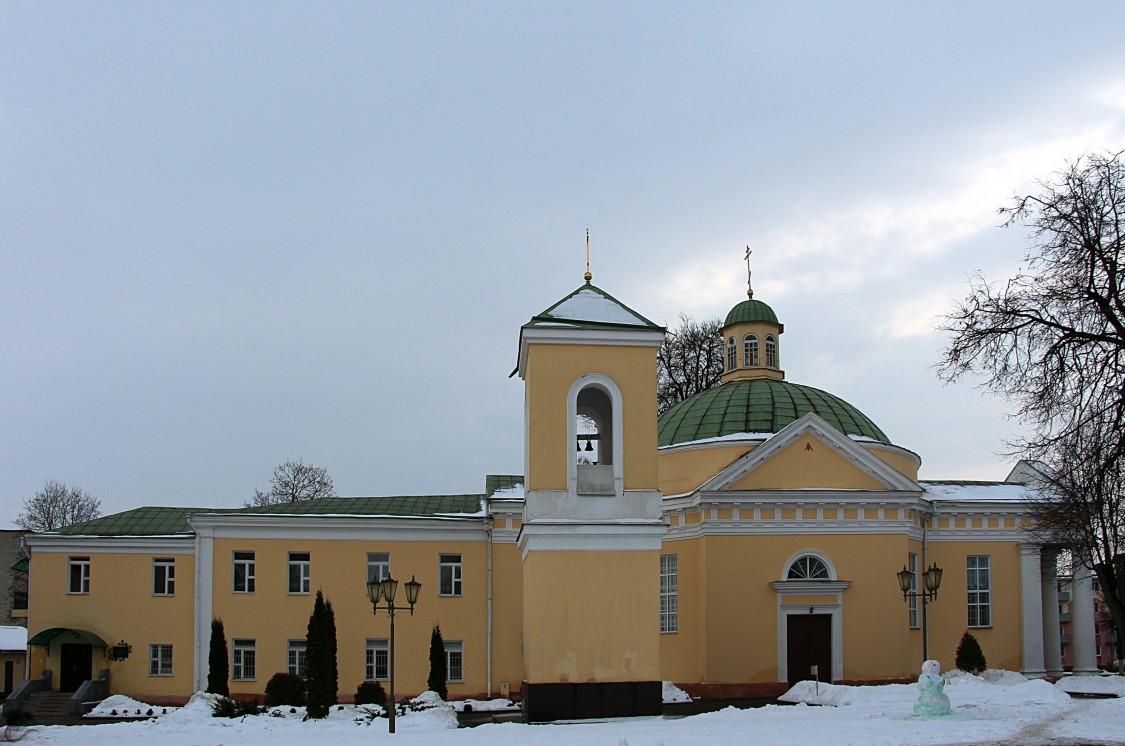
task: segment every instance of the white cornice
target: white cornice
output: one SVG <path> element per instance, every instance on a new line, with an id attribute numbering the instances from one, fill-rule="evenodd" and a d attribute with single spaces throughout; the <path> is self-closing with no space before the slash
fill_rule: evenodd
<path id="1" fill-rule="evenodd" d="M 124 536 L 86 536 L 29 534 L 26 538 L 27 544 L 33 552 L 69 553 L 73 552 L 92 553 L 194 555 L 194 537 L 181 535 L 128 537 Z"/>
<path id="2" fill-rule="evenodd" d="M 525 560 L 530 551 L 659 551 L 666 527 L 662 521 L 624 521 L 597 523 L 583 522 L 552 521 L 548 522 L 528 522 L 521 526 L 518 543 L 522 556 Z"/>
<path id="3" fill-rule="evenodd" d="M 521 379 L 525 377 L 528 348 L 530 344 L 597 345 L 622 346 L 658 347 L 664 342 L 665 331 L 642 328 L 635 330 L 604 329 L 594 329 L 568 326 L 550 327 L 521 327 L 519 356 L 517 370 Z"/>
<path id="4" fill-rule="evenodd" d="M 454 540 L 486 540 L 490 521 L 488 516 L 468 518 L 399 518 L 383 516 L 323 516 L 311 515 L 289 516 L 262 514 L 193 514 L 188 522 L 196 531 L 205 531 L 214 538 L 259 538 L 313 540 L 445 541 Z"/>

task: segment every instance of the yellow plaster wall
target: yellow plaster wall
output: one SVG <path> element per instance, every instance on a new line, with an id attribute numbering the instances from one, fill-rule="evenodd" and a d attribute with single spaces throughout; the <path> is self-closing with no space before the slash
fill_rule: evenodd
<path id="1" fill-rule="evenodd" d="M 908 453 L 893 451 L 878 447 L 873 447 L 869 444 L 862 443 L 870 453 L 884 462 L 900 473 L 912 480 L 917 481 L 918 477 L 919 462 L 916 457 Z"/>
<path id="2" fill-rule="evenodd" d="M 22 652 L 14 653 L 6 652 L 0 654 L 0 677 L 4 675 L 7 662 L 12 662 L 13 672 L 12 688 L 7 691 L 9 692 L 20 684 L 25 679 L 25 669 L 26 653 Z M 3 690 L 3 679 L 0 678 L 0 690 Z"/>
<path id="3" fill-rule="evenodd" d="M 191 695 L 194 675 L 194 559 L 191 555 L 168 554 L 119 554 L 34 552 L 29 592 L 29 636 L 55 626 L 91 631 L 111 645 L 123 640 L 132 646 L 131 656 L 125 661 L 110 661 L 99 648 L 94 649 L 92 675 L 97 676 L 100 669 L 109 669 L 112 692 L 132 696 L 167 697 Z M 175 596 L 154 596 L 152 592 L 152 561 L 154 557 L 175 557 Z M 89 556 L 91 563 L 90 594 L 67 594 L 69 556 Z M 59 683 L 60 644 L 71 640 L 62 635 L 56 638 L 43 656 L 32 655 L 32 678 L 38 677 L 45 667 L 52 671 L 52 686 L 57 691 Z M 173 644 L 173 676 L 148 676 L 148 660 L 150 644 Z"/>
<path id="4" fill-rule="evenodd" d="M 658 457 L 659 487 L 664 495 L 677 495 L 692 492 L 713 476 L 721 472 L 750 450 L 747 446 L 716 446 L 673 451 L 661 451 Z"/>
<path id="5" fill-rule="evenodd" d="M 941 662 L 943 670 L 954 667 L 956 648 L 964 632 L 969 631 L 978 639 L 990 667 L 1019 671 L 1022 664 L 1021 642 L 1019 550 L 1016 542 L 930 542 L 928 556 L 929 562 L 936 562 L 944 571 L 938 599 L 929 605 L 930 657 Z M 988 555 L 991 559 L 991 627 L 969 629 L 967 625 L 967 559 L 968 555 Z"/>
<path id="6" fill-rule="evenodd" d="M 623 398 L 623 429 L 624 489 L 656 489 L 658 484 L 656 460 L 656 347 L 532 344 L 528 348 L 525 376 L 529 464 L 527 489 L 532 490 L 567 490 L 567 460 L 573 456 L 574 444 L 567 441 L 567 397 L 573 383 L 588 373 L 600 373 L 612 379 L 621 391 Z"/>
<path id="7" fill-rule="evenodd" d="M 699 682 L 707 683 L 777 682 L 778 594 L 769 584 L 780 579 L 784 563 L 795 553 L 815 549 L 827 555 L 835 565 L 840 579 L 852 582 L 843 595 L 845 679 L 874 679 L 915 675 L 920 652 L 920 637 L 909 630 L 906 605 L 902 600 L 894 573 L 905 561 L 911 546 L 905 536 L 710 536 L 698 540 L 666 542 L 663 551 L 680 553 L 680 634 L 662 636 L 662 648 L 670 655 L 664 678 L 690 682 L 692 648 L 699 644 Z M 804 603 L 809 598 L 789 599 L 789 603 Z M 698 579 L 691 572 L 698 567 Z"/>
<path id="8" fill-rule="evenodd" d="M 733 490 L 819 488 L 826 489 L 885 489 L 882 484 L 857 468 L 834 450 L 813 435 L 805 435 L 787 446 L 750 472 L 732 486 Z"/>
<path id="9" fill-rule="evenodd" d="M 660 650 L 662 679 L 683 683 L 693 683 L 701 680 L 701 665 L 704 629 L 701 611 L 704 607 L 705 587 L 701 580 L 704 576 L 700 555 L 700 539 L 665 542 L 660 554 L 673 554 L 677 556 L 678 578 L 678 632 L 660 634 Z"/>
<path id="10" fill-rule="evenodd" d="M 493 693 L 498 696 L 501 682 L 508 682 L 512 695 L 519 691 L 523 675 L 523 597 L 522 564 L 518 548 L 515 544 L 496 544 L 493 548 L 494 579 L 493 584 L 493 627 L 494 631 L 493 662 Z"/>
<path id="11" fill-rule="evenodd" d="M 318 588 L 334 608 L 337 631 L 340 699 L 349 699 L 364 676 L 364 652 L 367 638 L 389 638 L 389 621 L 384 611 L 374 616 L 365 592 L 367 552 L 390 552 L 391 575 L 400 581 L 396 603 L 405 605 L 403 582 L 414 576 L 423 585 L 413 617 L 401 611 L 396 621 L 396 696 L 425 691 L 431 626 L 440 624 L 445 641 L 463 640 L 465 682 L 448 684 L 451 697 L 486 692 L 487 605 L 485 576 L 487 571 L 486 544 L 482 541 L 456 541 L 444 542 L 242 539 L 216 539 L 214 545 L 214 615 L 222 618 L 229 647 L 236 638 L 256 640 L 256 680 L 230 682 L 231 693 L 262 694 L 271 675 L 287 670 L 287 640 L 304 638 Z M 462 554 L 463 596 L 439 597 L 439 556 L 442 552 Z M 256 591 L 252 594 L 232 593 L 232 560 L 234 551 L 255 551 Z M 288 552 L 310 552 L 311 594 L 291 596 L 287 591 Z"/>
<path id="12" fill-rule="evenodd" d="M 524 655 L 526 676 L 529 683 L 580 683 L 594 681 L 661 681 L 659 619 L 659 561 L 657 552 L 541 551 L 530 553 L 524 562 Z"/>
<path id="13" fill-rule="evenodd" d="M 781 381 L 784 377 L 781 364 L 781 346 L 780 341 L 781 333 L 779 325 L 763 322 L 743 322 L 724 328 L 723 333 L 723 349 L 724 372 L 722 378 L 723 382 L 759 378 L 770 378 Z M 756 367 L 744 367 L 744 337 L 751 333 L 756 334 L 758 339 L 758 358 L 760 365 Z M 777 345 L 777 367 L 771 368 L 766 367 L 765 339 L 766 335 L 773 335 Z M 737 367 L 732 370 L 726 370 L 727 352 L 727 340 L 732 336 L 736 339 Z"/>

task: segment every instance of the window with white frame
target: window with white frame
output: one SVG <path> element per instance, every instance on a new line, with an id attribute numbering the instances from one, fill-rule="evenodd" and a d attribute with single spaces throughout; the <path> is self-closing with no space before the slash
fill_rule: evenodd
<path id="1" fill-rule="evenodd" d="M 917 592 L 919 583 L 918 566 L 918 555 L 911 552 L 908 556 L 908 569 L 910 573 L 911 581 L 909 589 L 911 593 L 908 597 L 908 607 L 909 627 L 916 628 L 920 626 L 919 601 L 919 596 L 914 594 Z"/>
<path id="2" fill-rule="evenodd" d="M 367 582 L 380 581 L 390 576 L 390 564 L 389 553 L 381 552 L 369 552 L 367 555 Z"/>
<path id="3" fill-rule="evenodd" d="M 439 554 L 439 596 L 462 596 L 462 563 L 461 554 Z"/>
<path id="4" fill-rule="evenodd" d="M 678 557 L 674 554 L 660 556 L 660 633 L 672 633 L 678 631 Z"/>
<path id="5" fill-rule="evenodd" d="M 447 670 L 447 680 L 450 682 L 463 682 L 464 678 L 463 659 L 463 641 L 444 641 L 444 648 L 446 656 Z"/>
<path id="6" fill-rule="evenodd" d="M 173 671 L 172 665 L 173 659 L 173 646 L 170 644 L 150 644 L 149 669 L 149 676 L 173 676 Z"/>
<path id="7" fill-rule="evenodd" d="M 70 557 L 68 565 L 68 593 L 73 594 L 88 594 L 90 590 L 91 565 L 90 559 L 87 555 L 86 557 Z"/>
<path id="8" fill-rule="evenodd" d="M 990 556 L 971 556 L 967 556 L 967 588 L 968 624 L 970 628 L 991 626 L 990 592 L 991 583 L 990 574 Z"/>
<path id="9" fill-rule="evenodd" d="M 388 639 L 367 639 L 365 649 L 365 681 L 380 681 L 389 679 L 388 670 L 389 652 Z"/>
<path id="10" fill-rule="evenodd" d="M 233 593 L 253 593 L 255 589 L 255 552 L 237 551 L 233 553 Z"/>
<path id="11" fill-rule="evenodd" d="M 759 360 L 758 337 L 753 334 L 749 334 L 744 337 L 744 367 L 757 367 L 759 364 Z"/>
<path id="12" fill-rule="evenodd" d="M 307 676 L 307 659 L 306 652 L 307 644 L 305 639 L 288 640 L 287 657 L 287 673 L 303 677 Z"/>
<path id="13" fill-rule="evenodd" d="M 727 344 L 727 370 L 733 370 L 736 368 L 737 360 L 737 354 L 736 341 L 734 337 L 729 337 Z"/>
<path id="14" fill-rule="evenodd" d="M 288 593 L 293 594 L 308 594 L 310 589 L 311 563 L 310 552 L 289 552 L 288 557 Z"/>
<path id="15" fill-rule="evenodd" d="M 174 596 L 175 564 L 174 558 L 154 558 L 152 570 L 153 584 L 153 595 L 164 596 Z"/>
<path id="16" fill-rule="evenodd" d="M 765 338 L 765 366 L 771 368 L 777 368 L 778 364 L 777 343 L 773 336 L 767 335 Z"/>
<path id="17" fill-rule="evenodd" d="M 252 639 L 234 639 L 232 644 L 231 679 L 237 681 L 250 681 L 256 679 L 256 641 Z"/>
<path id="18" fill-rule="evenodd" d="M 803 555 L 793 562 L 788 571 L 787 580 L 830 580 L 831 576 L 828 568 L 824 561 L 814 555 Z"/>

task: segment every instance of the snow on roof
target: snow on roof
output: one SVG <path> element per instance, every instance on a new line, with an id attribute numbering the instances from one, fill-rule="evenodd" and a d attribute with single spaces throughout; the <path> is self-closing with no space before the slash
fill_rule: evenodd
<path id="1" fill-rule="evenodd" d="M 0 650 L 10 651 L 19 650 L 26 650 L 28 637 L 26 628 L 17 626 L 0 626 Z"/>
<path id="2" fill-rule="evenodd" d="M 499 498 L 521 498 L 525 497 L 525 489 L 523 483 L 519 483 L 504 488 L 498 489 L 490 496 L 494 499 Z"/>
<path id="3" fill-rule="evenodd" d="M 583 288 L 550 310 L 549 316 L 559 318 L 606 323 L 647 326 L 648 322 L 630 311 L 618 303 L 591 289 Z"/>
<path id="4" fill-rule="evenodd" d="M 935 502 L 977 501 L 1026 502 L 1033 498 L 1034 491 L 1024 484 L 996 482 L 951 481 L 919 481 L 925 492 L 924 497 Z"/>
<path id="5" fill-rule="evenodd" d="M 659 447 L 659 450 L 682 447 L 683 446 L 722 442 L 724 441 L 767 440 L 775 435 L 775 433 L 757 432 L 741 432 L 739 433 L 732 433 L 720 436 L 688 441 L 679 442 Z"/>

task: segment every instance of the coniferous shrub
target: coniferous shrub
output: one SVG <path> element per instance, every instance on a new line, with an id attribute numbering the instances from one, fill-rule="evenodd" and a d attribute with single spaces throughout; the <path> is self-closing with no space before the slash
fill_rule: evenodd
<path id="1" fill-rule="evenodd" d="M 272 707 L 286 705 L 293 705 L 300 706 L 305 704 L 306 696 L 306 684 L 304 679 L 296 674 L 286 673 L 277 673 L 270 678 L 265 690 L 265 707 Z"/>
<path id="2" fill-rule="evenodd" d="M 442 635 L 439 625 L 435 624 L 432 630 L 429 655 L 430 669 L 428 679 L 428 688 L 441 696 L 442 700 L 448 700 L 447 683 L 447 663 Z"/>
<path id="3" fill-rule="evenodd" d="M 322 592 L 318 590 L 308 625 L 306 638 L 307 684 L 307 713 L 309 718 L 323 718 L 327 716 L 330 707 L 337 702 L 338 695 L 337 650 L 334 614 L 330 603 L 326 603 Z"/>
<path id="4" fill-rule="evenodd" d="M 987 662 L 978 641 L 973 635 L 966 631 L 958 644 L 956 651 L 955 663 L 957 668 L 968 673 L 978 674 L 987 669 Z"/>
<path id="5" fill-rule="evenodd" d="M 213 618 L 211 626 L 211 632 L 208 662 L 208 675 L 206 692 L 218 694 L 224 697 L 229 697 L 229 688 L 228 684 L 229 672 L 229 662 L 224 627 L 221 619 Z"/>
<path id="6" fill-rule="evenodd" d="M 369 681 L 364 681 L 358 685 L 355 695 L 354 701 L 355 705 L 370 704 L 386 707 L 387 694 L 379 682 Z"/>
<path id="7" fill-rule="evenodd" d="M 261 713 L 261 708 L 256 699 L 246 700 L 238 700 L 225 696 L 221 696 L 212 704 L 212 713 L 213 717 L 234 718 L 245 716 L 257 715 Z"/>

